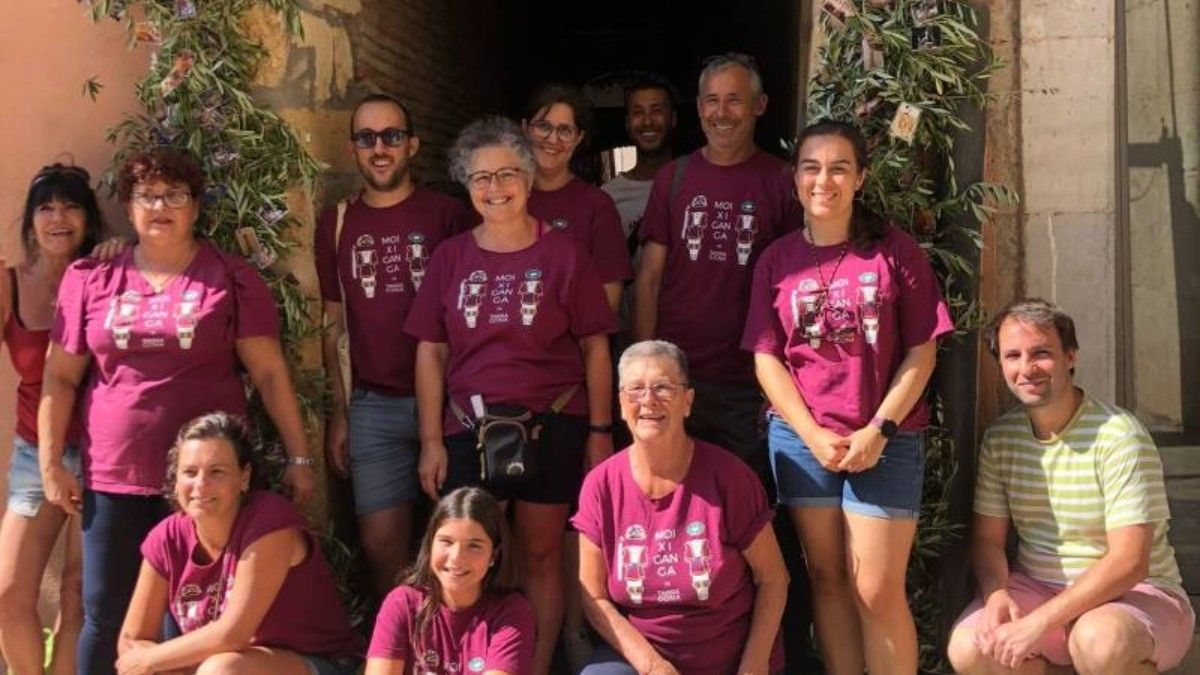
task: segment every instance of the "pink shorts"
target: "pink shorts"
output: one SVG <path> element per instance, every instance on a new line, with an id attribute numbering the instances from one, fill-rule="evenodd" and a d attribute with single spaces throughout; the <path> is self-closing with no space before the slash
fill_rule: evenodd
<path id="1" fill-rule="evenodd" d="M 1153 658 L 1158 670 L 1165 671 L 1179 664 L 1192 644 L 1195 616 L 1189 600 L 1174 592 L 1145 583 L 1140 583 L 1106 606 L 1114 606 L 1128 613 L 1142 624 L 1155 642 Z M 1007 590 L 1024 615 L 1028 614 L 1061 592 L 1065 587 L 1036 580 L 1017 570 L 1011 570 L 1008 579 Z M 1055 665 L 1071 665 L 1068 647 L 1068 636 L 1073 622 L 1045 634 L 1033 652 Z M 983 601 L 976 599 L 960 616 L 955 625 L 970 628 L 982 618 Z"/>

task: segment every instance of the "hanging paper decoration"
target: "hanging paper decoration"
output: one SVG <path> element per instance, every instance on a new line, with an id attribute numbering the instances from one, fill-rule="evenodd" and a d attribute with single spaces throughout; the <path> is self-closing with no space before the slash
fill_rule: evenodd
<path id="1" fill-rule="evenodd" d="M 164 98 L 168 96 L 173 92 L 181 85 L 195 63 L 194 55 L 185 51 L 176 56 L 168 75 L 160 82 L 160 92 Z"/>
<path id="2" fill-rule="evenodd" d="M 268 269 L 279 260 L 277 253 L 273 250 L 263 247 L 253 227 L 241 227 L 234 231 L 235 238 L 243 254 L 256 266 L 261 269 Z"/>
<path id="3" fill-rule="evenodd" d="M 182 20 L 192 19 L 196 16 L 197 10 L 193 0 L 176 0 L 175 5 L 175 9 L 176 17 Z"/>
<path id="4" fill-rule="evenodd" d="M 854 16 L 856 13 L 852 3 L 848 0 L 823 0 L 822 7 L 823 12 L 829 17 L 831 23 L 839 30 L 845 29 L 847 17 Z"/>
<path id="5" fill-rule="evenodd" d="M 915 135 L 922 112 L 920 108 L 910 103 L 901 103 L 892 119 L 889 129 L 890 136 L 911 144 Z"/>
<path id="6" fill-rule="evenodd" d="M 884 69 L 885 65 L 884 56 L 884 43 L 881 36 L 868 34 L 863 36 L 862 43 L 862 60 L 864 70 L 870 72 Z"/>

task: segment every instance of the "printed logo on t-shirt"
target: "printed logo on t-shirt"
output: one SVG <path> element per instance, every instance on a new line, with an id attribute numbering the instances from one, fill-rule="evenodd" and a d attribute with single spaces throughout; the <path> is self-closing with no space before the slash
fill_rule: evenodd
<path id="1" fill-rule="evenodd" d="M 118 349 L 126 350 L 133 346 L 143 349 L 159 349 L 168 345 L 168 335 L 173 332 L 177 344 L 181 349 L 190 350 L 193 346 L 200 314 L 202 292 L 189 288 L 177 297 L 169 293 L 162 293 L 146 296 L 134 290 L 127 290 L 111 301 L 104 323 Z"/>
<path id="2" fill-rule="evenodd" d="M 352 270 L 352 278 L 357 279 L 364 293 L 367 298 L 374 298 L 377 286 L 376 272 L 377 258 L 377 253 L 374 247 L 375 243 L 374 237 L 369 234 L 362 234 L 356 239 L 353 251 Z"/>
<path id="3" fill-rule="evenodd" d="M 688 522 L 681 533 L 674 528 L 656 529 L 650 537 L 641 525 L 631 525 L 617 540 L 616 556 L 618 581 L 622 582 L 631 602 L 638 605 L 652 603 L 677 603 L 685 600 L 686 584 L 690 581 L 692 595 L 699 602 L 709 602 L 713 573 L 711 544 L 707 536 L 708 529 L 701 520 Z"/>
<path id="4" fill-rule="evenodd" d="M 524 271 L 519 280 L 514 273 L 499 274 L 489 279 L 488 274 L 482 270 L 475 270 L 460 282 L 456 309 L 462 312 L 468 328 L 477 328 L 482 312 L 488 325 L 509 324 L 515 313 L 519 313 L 521 325 L 528 327 L 534 324 L 545 290 L 544 271 L 535 267 Z"/>
<path id="5" fill-rule="evenodd" d="M 709 200 L 706 195 L 696 195 L 690 201 L 684 211 L 681 235 L 691 261 L 705 260 L 723 263 L 735 258 L 738 265 L 744 267 L 749 265 L 751 255 L 758 233 L 757 221 L 755 213 L 757 208 L 754 200 L 744 200 L 735 207 L 734 202 L 726 200 Z"/>
<path id="6" fill-rule="evenodd" d="M 793 320 L 792 329 L 800 332 L 813 348 L 819 348 L 824 341 L 841 344 L 854 340 L 855 336 L 861 333 L 865 342 L 871 346 L 877 343 L 879 333 L 881 302 L 879 291 L 879 276 L 876 272 L 866 271 L 857 275 L 855 286 L 850 278 L 838 277 L 831 282 L 828 289 L 822 288 L 819 280 L 807 277 L 800 280 L 790 294 L 790 308 Z"/>
<path id="7" fill-rule="evenodd" d="M 415 290 L 419 290 L 426 272 L 426 263 L 429 257 L 429 251 L 425 243 L 425 237 L 423 233 L 414 231 L 408 234 L 408 244 L 405 251 L 405 259 L 408 263 L 410 279 Z"/>
<path id="8" fill-rule="evenodd" d="M 617 571 L 618 581 L 624 581 L 626 590 L 632 603 L 640 605 L 643 601 L 646 563 L 647 557 L 646 532 L 642 526 L 635 524 L 627 528 L 625 534 L 618 540 L 617 555 L 618 560 Z"/>
<path id="9" fill-rule="evenodd" d="M 554 218 L 550 223 L 552 228 L 559 230 L 564 230 L 568 228 L 570 223 L 568 219 L 564 218 Z"/>
<path id="10" fill-rule="evenodd" d="M 226 609 L 229 595 L 234 585 L 234 579 L 231 573 L 222 584 L 220 580 L 208 584 L 203 587 L 195 583 L 187 583 L 180 586 L 171 604 L 171 611 L 182 631 L 186 633 L 200 628 L 214 620 Z"/>
<path id="11" fill-rule="evenodd" d="M 481 270 L 474 270 L 460 284 L 457 308 L 462 311 L 468 328 L 476 328 L 480 310 L 488 293 L 488 274 Z"/>
<path id="12" fill-rule="evenodd" d="M 482 672 L 485 665 L 484 659 L 480 657 L 474 657 L 468 661 L 467 667 L 472 672 Z"/>
<path id="13" fill-rule="evenodd" d="M 436 668 L 440 662 L 440 657 L 434 650 L 430 649 L 424 653 L 423 660 L 426 666 L 433 668 Z"/>

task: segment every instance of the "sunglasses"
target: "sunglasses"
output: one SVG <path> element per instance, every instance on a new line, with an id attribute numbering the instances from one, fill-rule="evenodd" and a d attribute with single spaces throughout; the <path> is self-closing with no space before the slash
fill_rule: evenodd
<path id="1" fill-rule="evenodd" d="M 379 131 L 368 128 L 361 129 L 351 134 L 351 139 L 356 147 L 360 149 L 369 149 L 374 148 L 378 139 L 382 139 L 383 143 L 389 147 L 399 147 L 414 135 L 411 130 L 390 127 Z"/>

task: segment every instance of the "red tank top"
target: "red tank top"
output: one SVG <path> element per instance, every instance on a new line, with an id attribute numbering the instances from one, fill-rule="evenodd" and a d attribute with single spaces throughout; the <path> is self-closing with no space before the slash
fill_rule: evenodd
<path id="1" fill-rule="evenodd" d="M 17 394 L 16 434 L 33 445 L 37 445 L 37 416 L 45 359 L 49 344 L 49 330 L 27 330 L 19 320 L 19 299 L 15 270 L 10 267 L 9 272 L 12 291 L 10 315 L 3 328 L 3 340 L 7 345 L 13 366 L 19 378 Z M 77 443 L 79 435 L 77 416 L 73 415 L 66 439 L 68 445 Z"/>

